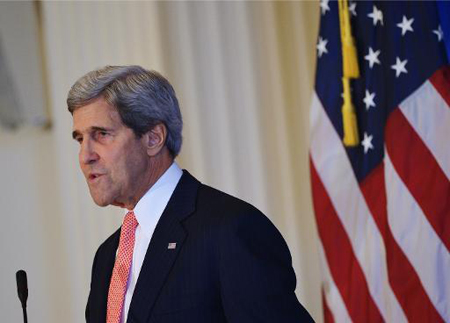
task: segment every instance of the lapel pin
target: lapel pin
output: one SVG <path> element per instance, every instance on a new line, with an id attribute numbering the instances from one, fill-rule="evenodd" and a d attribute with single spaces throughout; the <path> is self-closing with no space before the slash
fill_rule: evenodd
<path id="1" fill-rule="evenodd" d="M 176 243 L 174 242 L 168 244 L 168 249 L 176 249 Z"/>

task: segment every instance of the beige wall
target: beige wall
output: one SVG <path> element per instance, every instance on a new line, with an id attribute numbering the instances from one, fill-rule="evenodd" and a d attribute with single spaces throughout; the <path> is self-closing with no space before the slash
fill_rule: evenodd
<path id="1" fill-rule="evenodd" d="M 178 94 L 185 123 L 183 150 L 178 162 L 204 182 L 249 201 L 267 214 L 280 230 L 289 244 L 298 278 L 297 295 L 318 322 L 322 320 L 319 288 L 320 274 L 317 252 L 317 235 L 311 206 L 308 164 L 308 114 L 314 74 L 315 43 L 319 15 L 317 2 L 43 2 L 42 9 L 46 70 L 53 128 L 46 131 L 26 127 L 14 133 L 0 131 L 0 198 L 3 215 L 1 254 L 2 263 L 0 312 L 8 315 L 4 322 L 19 322 L 21 314 L 15 288 L 14 273 L 19 267 L 27 270 L 30 282 L 29 317 L 32 322 L 82 322 L 88 288 L 91 263 L 96 248 L 121 222 L 121 211 L 113 208 L 100 209 L 92 203 L 77 164 L 77 146 L 70 140 L 71 118 L 65 107 L 65 98 L 70 85 L 85 72 L 106 64 L 138 64 L 160 71 L 170 79 Z"/>

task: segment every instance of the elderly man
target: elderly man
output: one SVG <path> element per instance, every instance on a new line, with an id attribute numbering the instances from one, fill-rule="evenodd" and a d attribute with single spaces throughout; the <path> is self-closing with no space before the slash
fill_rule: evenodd
<path id="1" fill-rule="evenodd" d="M 175 93 L 169 82 L 158 73 L 135 66 L 110 66 L 88 73 L 75 83 L 68 94 L 67 105 L 73 116 L 73 137 L 79 144 L 79 163 L 88 184 L 91 196 L 98 206 L 114 205 L 126 209 L 122 226 L 99 247 L 93 262 L 90 293 L 86 309 L 86 322 L 181 322 L 210 323 L 231 322 L 299 322 L 312 320 L 308 313 L 299 303 L 294 293 L 296 282 L 289 251 L 280 233 L 264 215 L 251 205 L 201 183 L 186 171 L 181 170 L 174 160 L 180 151 L 182 139 L 182 119 Z"/>

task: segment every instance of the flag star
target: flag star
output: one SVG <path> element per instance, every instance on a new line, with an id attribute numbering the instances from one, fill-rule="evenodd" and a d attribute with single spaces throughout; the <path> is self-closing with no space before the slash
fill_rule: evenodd
<path id="1" fill-rule="evenodd" d="M 354 2 L 349 5 L 349 10 L 351 13 L 351 15 L 356 16 L 357 16 L 356 9 L 356 4 L 357 6 L 356 2 Z"/>
<path id="2" fill-rule="evenodd" d="M 370 107 L 376 107 L 376 105 L 374 101 L 375 95 L 376 95 L 375 92 L 371 93 L 367 90 L 365 92 L 365 96 L 363 100 L 364 104 L 365 102 L 366 110 L 369 110 Z"/>
<path id="3" fill-rule="evenodd" d="M 319 42 L 316 47 L 318 51 L 318 57 L 320 58 L 324 53 L 328 53 L 326 46 L 328 42 L 328 40 L 326 39 L 321 39 L 323 38 L 319 36 Z"/>
<path id="4" fill-rule="evenodd" d="M 433 33 L 435 33 L 436 34 L 438 38 L 438 42 L 440 42 L 442 39 L 444 35 L 443 36 L 443 32 L 440 24 L 438 27 L 438 29 L 434 30 L 433 29 Z"/>
<path id="5" fill-rule="evenodd" d="M 321 0 L 320 2 L 320 6 L 322 15 L 326 15 L 324 14 L 328 11 L 330 11 L 329 4 L 329 0 Z"/>
<path id="6" fill-rule="evenodd" d="M 409 31 L 413 32 L 412 23 L 414 22 L 414 18 L 408 19 L 407 20 L 406 16 L 403 16 L 402 22 L 397 24 L 398 27 L 402 29 L 402 36 L 404 36 L 405 35 L 407 31 Z"/>
<path id="7" fill-rule="evenodd" d="M 367 153 L 370 149 L 374 149 L 374 147 L 372 143 L 373 137 L 373 135 L 371 135 L 369 136 L 365 131 L 364 133 L 364 138 L 361 144 L 364 148 L 364 153 L 367 154 Z"/>
<path id="8" fill-rule="evenodd" d="M 402 62 L 398 56 L 396 59 L 396 64 L 395 64 L 390 67 L 396 71 L 396 77 L 399 77 L 401 73 L 403 73 L 407 74 L 408 72 L 405 67 L 406 63 L 407 65 L 407 61 L 405 58 Z"/>
<path id="9" fill-rule="evenodd" d="M 368 17 L 372 18 L 373 20 L 373 25 L 376 26 L 378 21 L 380 21 L 380 24 L 383 25 L 383 14 L 381 10 L 378 10 L 376 6 L 373 6 L 373 12 L 369 14 L 368 13 Z"/>
<path id="10" fill-rule="evenodd" d="M 380 50 L 378 50 L 374 52 L 372 48 L 370 46 L 369 48 L 369 53 L 364 57 L 369 63 L 370 68 L 372 68 L 373 67 L 375 63 L 380 64 L 380 62 L 378 58 L 379 54 L 380 54 Z"/>

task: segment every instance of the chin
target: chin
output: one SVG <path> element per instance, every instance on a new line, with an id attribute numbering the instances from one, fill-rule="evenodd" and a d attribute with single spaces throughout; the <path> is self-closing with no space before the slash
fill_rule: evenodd
<path id="1" fill-rule="evenodd" d="M 97 196 L 91 195 L 92 198 L 95 204 L 101 207 L 105 207 L 111 204 L 111 203 L 112 202 L 107 199 L 103 199 Z"/>
<path id="2" fill-rule="evenodd" d="M 95 204 L 96 204 L 101 207 L 105 207 L 109 205 L 110 205 L 110 203 L 102 201 L 98 201 L 94 199 Z"/>

